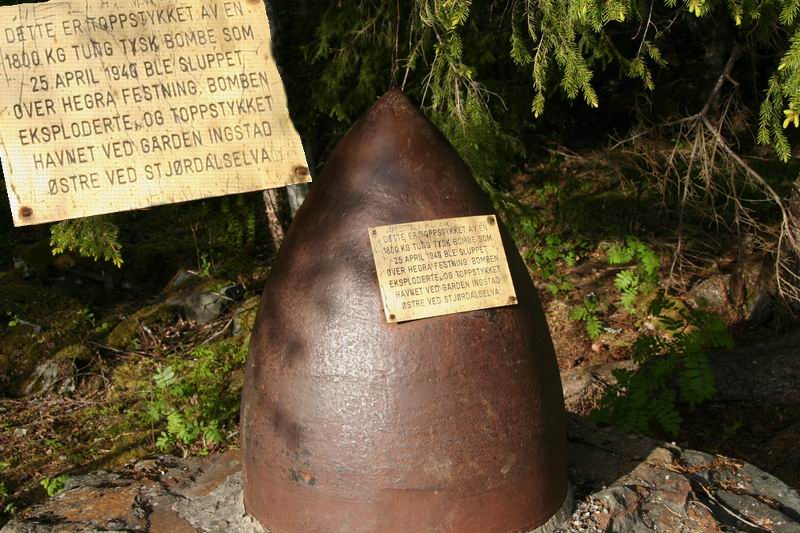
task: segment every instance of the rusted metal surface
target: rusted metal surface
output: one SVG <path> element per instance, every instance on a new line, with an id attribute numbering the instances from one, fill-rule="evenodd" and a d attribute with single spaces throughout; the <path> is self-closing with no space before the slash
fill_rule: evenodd
<path id="1" fill-rule="evenodd" d="M 360 532 L 519 532 L 544 524 L 561 507 L 567 492 L 566 457 L 566 422 L 557 364 L 545 318 L 528 273 L 505 228 L 501 230 L 518 299 L 517 305 L 394 324 L 386 323 L 367 228 L 412 221 L 491 214 L 493 208 L 451 146 L 402 93 L 392 90 L 356 123 L 334 151 L 288 233 L 266 286 L 251 343 L 242 406 L 242 427 L 246 509 L 273 533 Z"/>

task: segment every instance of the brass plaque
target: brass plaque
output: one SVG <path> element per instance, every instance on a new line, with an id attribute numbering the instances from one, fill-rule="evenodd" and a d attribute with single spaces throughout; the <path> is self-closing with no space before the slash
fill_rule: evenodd
<path id="1" fill-rule="evenodd" d="M 52 0 L 48 2 L 0 8 L 0 153 L 15 225 L 20 226 L 270 188 L 310 181 L 302 143 L 288 114 L 286 94 L 271 51 L 271 34 L 263 0 Z"/>
<path id="2" fill-rule="evenodd" d="M 387 322 L 399 322 L 448 314 L 515 304 L 517 300 L 495 215 L 487 215 L 426 221 L 369 228 L 369 234 Z"/>

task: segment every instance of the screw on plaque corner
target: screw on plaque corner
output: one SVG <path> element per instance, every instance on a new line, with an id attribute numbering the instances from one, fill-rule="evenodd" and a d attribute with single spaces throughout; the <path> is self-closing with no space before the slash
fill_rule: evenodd
<path id="1" fill-rule="evenodd" d="M 33 216 L 33 209 L 30 207 L 27 206 L 20 208 L 19 213 L 22 218 L 29 218 Z"/>

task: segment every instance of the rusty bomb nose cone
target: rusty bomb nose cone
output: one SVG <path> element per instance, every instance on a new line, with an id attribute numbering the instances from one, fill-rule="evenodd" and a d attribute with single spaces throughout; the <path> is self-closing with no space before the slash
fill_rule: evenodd
<path id="1" fill-rule="evenodd" d="M 391 90 L 355 124 L 333 152 L 286 237 L 262 297 L 247 364 L 241 416 L 246 510 L 273 533 L 434 532 L 526 532 L 544 525 L 567 508 L 566 423 L 560 379 L 548 328 L 530 276 L 506 230 L 501 232 L 519 304 L 393 324 L 387 324 L 367 230 L 374 226 L 494 213 L 490 203 L 448 141 L 399 90 Z"/>

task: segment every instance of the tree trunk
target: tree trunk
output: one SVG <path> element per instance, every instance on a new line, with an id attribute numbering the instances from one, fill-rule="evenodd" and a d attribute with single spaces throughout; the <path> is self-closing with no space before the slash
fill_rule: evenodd
<path id="1" fill-rule="evenodd" d="M 274 250 L 277 252 L 280 247 L 285 236 L 285 228 L 284 215 L 285 211 L 283 208 L 284 202 L 282 198 L 285 194 L 282 189 L 269 189 L 264 192 L 264 199 L 267 223 L 267 227 Z"/>
<path id="2" fill-rule="evenodd" d="M 305 199 L 308 189 L 308 184 L 300 184 L 278 189 L 272 189 L 264 191 L 264 197 L 267 227 L 273 247 L 276 252 L 280 247 L 290 224 L 300 206 Z"/>

